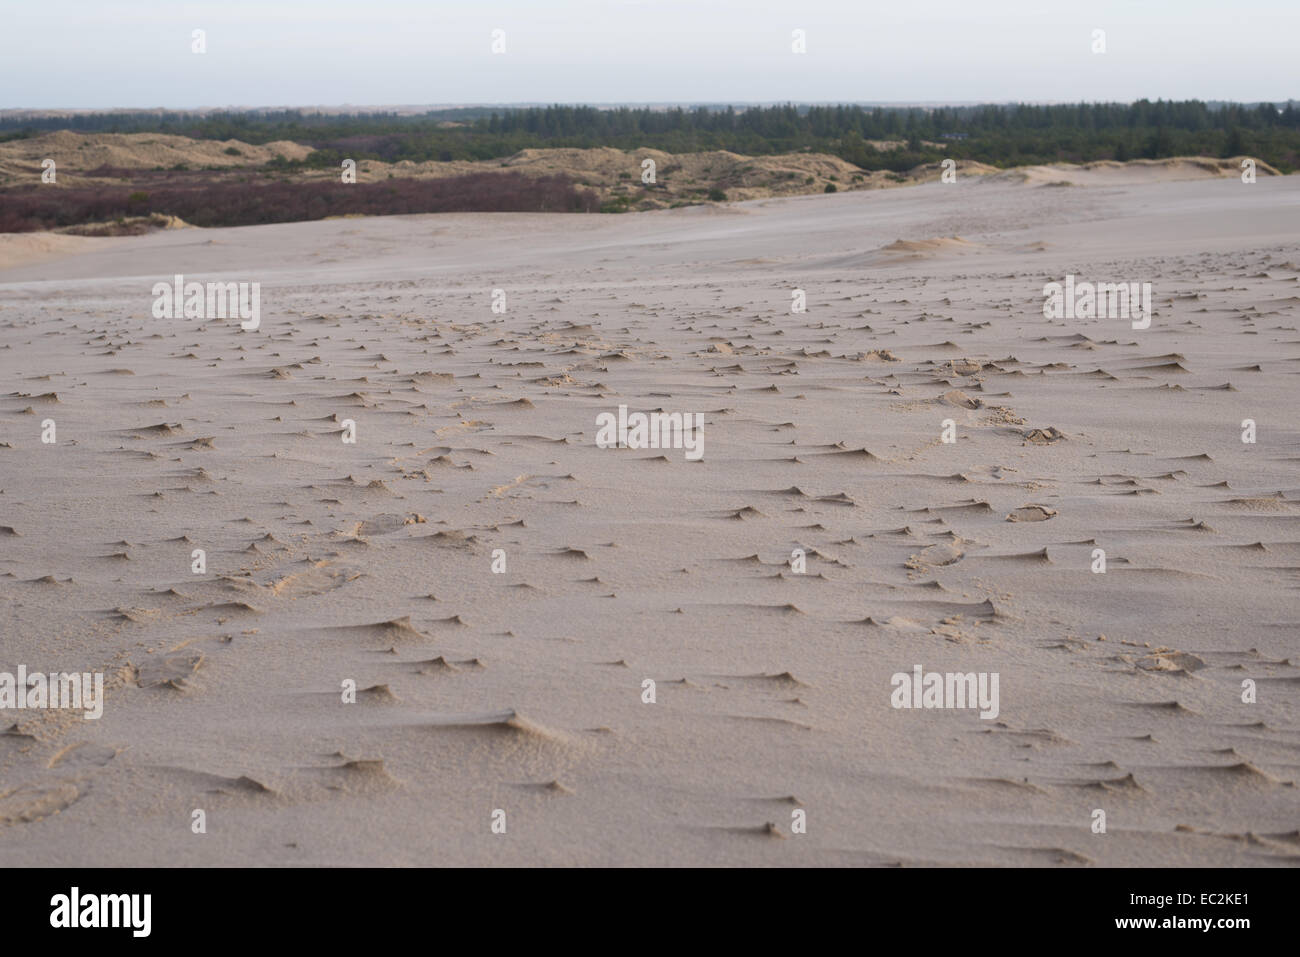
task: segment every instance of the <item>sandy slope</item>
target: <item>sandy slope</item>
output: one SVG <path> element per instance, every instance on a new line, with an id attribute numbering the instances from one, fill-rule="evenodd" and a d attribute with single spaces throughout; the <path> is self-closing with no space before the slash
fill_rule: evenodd
<path id="1" fill-rule="evenodd" d="M 29 182 L 41 182 L 42 160 L 49 158 L 56 162 L 55 186 L 79 186 L 113 182 L 109 179 L 87 175 L 101 167 L 150 170 L 171 168 L 179 164 L 191 168 L 233 168 L 262 165 L 278 156 L 300 161 L 314 151 L 311 147 L 289 141 L 275 141 L 262 145 L 255 145 L 236 140 L 200 140 L 178 135 L 145 133 L 131 134 L 85 134 L 61 130 L 42 135 L 0 143 L 0 186 L 20 185 Z"/>
<path id="2" fill-rule="evenodd" d="M 1300 737 L 1297 576 L 1300 565 L 1300 448 L 1296 428 L 1300 338 L 1300 178 L 1062 189 L 977 181 L 612 217 L 484 215 L 335 221 L 94 241 L 84 252 L 0 271 L 0 596 L 4 600 L 2 669 L 105 670 L 110 688 L 98 723 L 60 712 L 1 714 L 0 864 L 518 864 L 1295 864 Z M 174 275 L 262 282 L 262 326 L 151 318 L 151 284 Z M 1045 320 L 1041 287 L 1065 275 L 1153 283 L 1157 316 L 1142 332 L 1122 320 Z M 618 408 L 704 413 L 705 457 L 595 447 L 595 416 Z M 924 669 L 999 673 L 1001 714 L 891 708 L 891 674 Z M 207 549 L 207 574 L 190 574 L 192 549 Z M 39 443 L 43 419 L 57 420 L 58 444 Z M 1242 419 L 1258 421 L 1258 444 L 1240 442 Z M 1107 574 L 1089 572 L 1094 547 L 1108 552 Z M 507 291 L 509 312 L 492 314 L 491 289 Z M 807 291 L 808 312 L 790 314 L 793 288 Z M 190 833 L 193 809 L 207 811 L 207 834 Z M 362 690 L 355 705 L 339 700 L 345 678 Z M 1258 682 L 1258 703 L 1241 703 L 1244 678 Z M 357 422 L 358 443 L 342 444 L 342 419 Z M 955 446 L 939 442 L 943 419 L 959 428 Z M 808 553 L 807 574 L 789 568 L 793 548 Z M 492 810 L 507 812 L 507 834 L 491 833 Z M 644 679 L 657 681 L 657 703 L 641 703 Z M 1107 834 L 1090 832 L 1095 809 L 1107 812 Z"/>

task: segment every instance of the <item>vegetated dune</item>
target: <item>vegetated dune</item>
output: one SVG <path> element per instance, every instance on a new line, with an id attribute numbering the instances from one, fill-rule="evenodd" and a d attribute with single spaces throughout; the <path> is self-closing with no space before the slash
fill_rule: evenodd
<path id="1" fill-rule="evenodd" d="M 1105 160 L 1081 164 L 1054 164 L 1017 167 L 996 173 L 997 178 L 1034 185 L 1113 186 L 1210 178 L 1229 178 L 1239 176 L 1243 171 L 1242 162 L 1248 157 L 1218 158 L 1192 156 L 1151 160 L 1143 159 L 1121 162 Z M 1254 159 L 1256 174 L 1262 176 L 1284 175 L 1268 163 Z"/>
<path id="2" fill-rule="evenodd" d="M 798 153 L 751 157 L 725 151 L 674 154 L 652 149 L 630 151 L 602 148 L 525 149 L 507 158 L 479 161 L 430 162 L 358 160 L 356 182 L 361 183 L 401 179 L 449 178 L 502 170 L 539 176 L 567 175 L 581 187 L 595 188 L 602 201 L 641 210 L 718 199 L 719 189 L 727 200 L 741 200 L 860 188 L 872 188 L 936 179 L 942 173 L 937 163 L 906 174 L 862 170 L 832 154 Z M 281 140 L 258 147 L 235 140 L 211 141 L 153 134 L 82 134 L 64 131 L 0 144 L 0 188 L 40 182 L 41 162 L 48 157 L 58 163 L 55 186 L 123 185 L 123 171 L 203 170 L 228 174 L 258 168 L 278 158 L 301 161 L 315 151 L 311 147 Z M 339 178 L 340 168 L 297 169 L 287 174 L 290 182 Z M 996 171 L 984 164 L 962 163 L 964 171 L 972 174 Z M 646 159 L 654 161 L 652 182 L 642 182 Z M 277 169 L 273 175 L 283 180 L 287 173 Z"/>
<path id="3" fill-rule="evenodd" d="M 171 169 L 180 165 L 195 169 L 225 169 L 262 166 L 280 156 L 290 160 L 301 160 L 314 151 L 311 147 L 288 141 L 277 141 L 258 146 L 235 140 L 198 140 L 183 136 L 162 134 L 84 134 L 63 130 L 39 136 L 0 143 L 0 188 L 40 181 L 43 159 L 53 159 L 57 165 L 55 186 L 80 186 L 115 180 L 89 173 L 102 167 L 117 169 Z"/>
<path id="4" fill-rule="evenodd" d="M 598 148 L 525 149 L 507 158 L 478 161 L 429 162 L 358 160 L 357 182 L 401 178 L 443 178 L 500 169 L 543 175 L 564 174 L 611 197 L 636 193 L 641 185 L 652 186 L 641 199 L 658 207 L 669 197 L 678 198 L 719 188 L 736 200 L 820 192 L 833 183 L 839 191 L 932 181 L 941 177 L 941 163 L 926 164 L 906 172 L 866 171 L 831 154 L 802 152 L 751 157 L 723 150 L 673 154 L 655 149 Z M 44 158 L 57 161 L 58 187 L 120 182 L 120 177 L 95 171 L 188 169 L 226 171 L 260 167 L 279 158 L 300 162 L 316 151 L 310 146 L 286 140 L 255 145 L 236 140 L 203 140 L 168 134 L 82 134 L 66 130 L 0 143 L 0 187 L 39 181 Z M 1032 184 L 1114 185 L 1240 175 L 1242 158 L 1186 157 L 1121 162 L 1105 160 L 1079 164 L 1060 163 L 1003 169 L 971 160 L 956 161 L 963 175 L 992 175 Z M 334 177 L 339 172 L 332 168 L 295 171 L 293 178 Z M 654 183 L 641 183 L 644 160 L 654 160 Z M 1272 165 L 1255 159 L 1258 175 L 1282 175 Z M 874 145 L 883 150 L 902 145 L 882 140 Z"/>
<path id="5" fill-rule="evenodd" d="M 519 182 L 561 184 L 583 198 L 540 203 L 539 209 L 619 212 L 921 184 L 941 180 L 948 162 L 923 164 L 905 172 L 865 170 L 833 155 L 816 153 L 746 156 L 722 150 L 675 154 L 653 149 L 577 148 L 529 149 L 494 160 L 433 162 L 358 160 L 355 172 L 360 194 L 385 182 L 395 188 L 383 197 L 307 195 L 299 187 L 340 183 L 342 168 L 267 166 L 277 160 L 303 161 L 315 151 L 309 146 L 280 140 L 259 147 L 234 140 L 218 141 L 159 134 L 83 134 L 62 131 L 0 144 L 0 189 L 14 190 L 6 230 L 60 228 L 91 235 L 131 235 L 192 222 L 202 225 L 234 225 L 360 215 L 476 210 L 532 210 L 518 200 Z M 976 161 L 957 160 L 952 170 L 963 179 L 977 177 L 1032 186 L 1120 186 L 1240 175 L 1244 158 L 1175 157 L 1167 159 L 1039 165 L 1002 170 Z M 443 190 L 463 197 L 463 202 L 438 201 L 413 188 L 412 181 L 461 179 Z M 39 189 L 43 159 L 55 160 L 58 179 Z M 55 204 L 43 189 L 81 192 Z M 1256 159 L 1257 175 L 1281 175 L 1276 168 Z M 512 185 L 483 174 L 499 174 L 516 182 Z"/>
<path id="6" fill-rule="evenodd" d="M 673 154 L 653 149 L 627 151 L 610 148 L 582 149 L 526 149 L 506 159 L 475 163 L 362 163 L 358 179 L 394 176 L 447 176 L 490 167 L 540 174 L 562 173 L 573 178 L 578 185 L 596 189 L 605 202 L 635 210 L 653 209 L 709 200 L 741 201 L 771 197 L 881 187 L 939 177 L 939 168 L 915 175 L 863 170 L 833 155 L 814 153 L 794 153 L 765 156 L 746 156 L 726 151 Z M 653 182 L 642 182 L 647 160 L 653 160 Z M 975 163 L 981 172 L 994 169 Z"/>

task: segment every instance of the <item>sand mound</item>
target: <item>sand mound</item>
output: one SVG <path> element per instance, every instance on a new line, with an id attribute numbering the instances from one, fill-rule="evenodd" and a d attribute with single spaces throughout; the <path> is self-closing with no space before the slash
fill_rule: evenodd
<path id="1" fill-rule="evenodd" d="M 914 240 L 899 239 L 879 249 L 880 257 L 896 260 L 932 258 L 943 255 L 959 255 L 978 251 L 983 248 L 980 244 L 968 241 L 958 236 Z"/>
<path id="2" fill-rule="evenodd" d="M 765 156 L 746 156 L 722 150 L 675 154 L 653 149 L 623 150 L 601 146 L 597 148 L 526 149 L 500 160 L 433 162 L 359 160 L 356 172 L 358 183 L 386 181 L 390 178 L 444 178 L 487 172 L 517 172 L 540 176 L 564 175 L 599 194 L 601 201 L 613 210 L 650 209 L 705 202 L 754 200 L 778 196 L 890 187 L 938 180 L 944 171 L 940 163 L 927 164 L 905 173 L 861 169 L 837 156 L 817 153 L 794 153 Z M 180 169 L 226 171 L 262 166 L 278 157 L 297 162 L 315 151 L 309 146 L 281 140 L 258 146 L 235 140 L 217 141 L 162 134 L 83 134 L 65 130 L 0 144 L 0 187 L 39 182 L 42 159 L 51 158 L 58 164 L 56 186 L 122 185 L 122 180 L 91 174 L 100 168 L 144 171 Z M 959 176 L 983 176 L 997 169 L 975 161 L 961 161 L 956 169 Z M 300 181 L 338 177 L 333 167 L 292 173 Z M 642 183 L 645 160 L 654 161 L 654 182 Z M 902 144 L 881 141 L 877 147 L 888 150 Z"/>
<path id="3" fill-rule="evenodd" d="M 45 232 L 29 233 L 10 233 L 0 234 L 0 270 L 84 253 L 101 247 L 99 239 Z"/>
<path id="4" fill-rule="evenodd" d="M 56 162 L 56 186 L 86 185 L 97 181 L 85 174 L 100 167 L 135 169 L 171 169 L 181 165 L 190 169 L 222 169 L 263 165 L 279 156 L 300 161 L 315 150 L 311 147 L 288 141 L 277 141 L 258 146 L 235 140 L 196 140 L 184 136 L 147 133 L 125 134 L 84 134 L 63 130 L 34 137 L 0 143 L 0 187 L 40 181 L 42 160 L 49 158 Z"/>
<path id="5" fill-rule="evenodd" d="M 1112 161 L 1099 161 L 1083 164 L 1055 164 L 1018 167 L 997 173 L 992 180 L 1018 182 L 1033 186 L 1115 186 L 1214 178 L 1229 178 L 1241 176 L 1243 158 L 1174 157 L 1154 160 Z M 1278 170 L 1261 160 L 1255 159 L 1257 175 L 1268 176 L 1282 175 Z"/>

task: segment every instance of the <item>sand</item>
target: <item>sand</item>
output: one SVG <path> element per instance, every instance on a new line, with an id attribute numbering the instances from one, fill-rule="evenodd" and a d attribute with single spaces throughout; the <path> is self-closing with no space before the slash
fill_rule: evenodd
<path id="1" fill-rule="evenodd" d="M 1297 577 L 1299 566 L 1300 178 L 1049 186 L 1000 178 L 617 216 L 463 215 L 346 220 L 91 240 L 6 257 L 0 276 L 0 670 L 104 672 L 104 717 L 49 710 L 0 713 L 0 864 L 29 865 L 1295 865 L 1300 739 Z M 153 318 L 151 286 L 179 272 L 192 279 L 261 282 L 261 324 Z M 1146 330 L 1121 319 L 1045 319 L 1042 287 L 1066 276 L 1152 283 L 1155 316 Z M 596 446 L 597 416 L 630 411 L 701 413 L 704 455 Z M 894 708 L 891 676 L 926 671 L 998 675 L 999 710 Z M 57 443 L 40 443 L 43 420 L 57 421 Z"/>
<path id="2" fill-rule="evenodd" d="M 56 177 L 53 186 L 117 185 L 112 177 L 90 175 L 102 167 L 117 169 L 164 170 L 179 166 L 192 169 L 231 169 L 262 165 L 280 156 L 290 160 L 303 160 L 314 151 L 311 147 L 289 141 L 274 141 L 259 146 L 236 140 L 201 140 L 178 135 L 151 133 L 119 134 L 107 133 L 87 134 L 62 130 L 0 143 L 0 186 L 24 185 L 39 180 L 44 158 L 54 159 Z"/>

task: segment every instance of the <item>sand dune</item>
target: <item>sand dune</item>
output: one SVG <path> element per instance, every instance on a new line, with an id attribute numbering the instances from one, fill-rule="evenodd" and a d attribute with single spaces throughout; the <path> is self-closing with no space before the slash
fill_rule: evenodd
<path id="1" fill-rule="evenodd" d="M 0 143 L 0 186 L 31 182 L 34 173 L 39 180 L 42 160 L 52 158 L 58 166 L 55 185 L 76 186 L 104 182 L 105 178 L 88 175 L 101 167 L 136 169 L 169 169 L 179 164 L 194 168 L 233 168 L 262 165 L 280 155 L 291 160 L 303 159 L 313 151 L 311 147 L 288 141 L 278 141 L 257 145 L 235 140 L 200 140 L 178 135 L 149 133 L 123 134 L 104 133 L 87 134 L 62 130 Z"/>
<path id="2" fill-rule="evenodd" d="M 1300 355 L 1300 179 L 1264 176 L 1250 186 L 1206 168 L 1141 170 L 1142 181 L 1094 168 L 959 178 L 958 182 L 616 216 L 453 215 L 334 221 L 105 239 L 30 236 L 0 242 L 0 591 L 7 607 L 1 667 L 105 673 L 104 717 L 52 710 L 5 712 L 0 727 L 0 858 L 7 864 L 701 864 L 1294 865 L 1300 671 L 1295 642 L 1300 538 L 1300 435 L 1294 422 Z M 151 286 L 180 273 L 197 281 L 261 282 L 261 322 L 153 318 Z M 1045 317 L 1043 286 L 1065 278 L 1152 283 L 1153 320 Z M 998 711 L 894 707 L 891 678 L 924 671 L 999 675 Z M 600 448 L 598 415 L 698 413 L 701 460 L 678 448 Z M 206 811 L 207 835 L 191 832 L 193 810 Z M 1035 188 L 1068 177 L 1079 189 Z"/>

